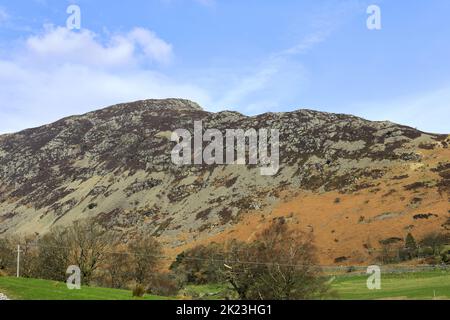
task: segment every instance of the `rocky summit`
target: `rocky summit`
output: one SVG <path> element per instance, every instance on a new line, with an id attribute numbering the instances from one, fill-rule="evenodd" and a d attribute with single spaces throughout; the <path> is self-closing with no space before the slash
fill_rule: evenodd
<path id="1" fill-rule="evenodd" d="M 0 234 L 43 234 L 55 226 L 66 225 L 83 218 L 94 218 L 98 223 L 131 237 L 138 232 L 147 232 L 159 238 L 173 254 L 196 244 L 235 238 L 249 240 L 259 230 L 275 219 L 283 219 L 292 226 L 314 233 L 322 263 L 361 263 L 371 259 L 371 252 L 384 241 L 403 241 L 407 232 L 419 236 L 428 232 L 450 230 L 450 136 L 432 134 L 389 122 L 372 122 L 354 116 L 305 110 L 282 113 L 269 113 L 251 117 L 229 111 L 215 113 L 207 112 L 194 102 L 178 99 L 147 100 L 117 105 L 82 115 L 65 118 L 49 125 L 0 136 Z M 204 129 L 214 128 L 223 132 L 227 129 L 269 128 L 279 130 L 280 169 L 275 176 L 262 176 L 257 165 L 199 165 L 177 166 L 171 160 L 171 152 L 176 143 L 171 140 L 172 132 L 180 128 L 192 130 L 195 121 L 202 121 Z"/>

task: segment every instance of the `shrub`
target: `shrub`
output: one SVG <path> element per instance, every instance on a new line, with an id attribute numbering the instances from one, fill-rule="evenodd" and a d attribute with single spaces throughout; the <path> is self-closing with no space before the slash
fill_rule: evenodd
<path id="1" fill-rule="evenodd" d="M 133 288 L 132 293 L 133 297 L 143 297 L 145 293 L 146 290 L 145 290 L 144 286 L 140 284 L 136 284 Z"/>
<path id="2" fill-rule="evenodd" d="M 217 283 L 220 279 L 220 275 L 218 271 L 224 265 L 219 261 L 223 259 L 223 246 L 215 243 L 212 243 L 206 246 L 202 245 L 197 246 L 178 255 L 176 259 L 169 268 L 179 277 L 179 281 L 183 283 L 198 284 Z"/>
<path id="3" fill-rule="evenodd" d="M 396 263 L 400 262 L 401 257 L 400 256 L 400 252 L 402 248 L 399 244 L 385 243 L 379 242 L 382 244 L 380 252 L 377 258 L 383 264 Z"/>
<path id="4" fill-rule="evenodd" d="M 425 248 L 421 248 L 420 252 L 420 256 L 423 257 L 429 257 L 434 255 L 434 251 L 432 247 L 423 247 Z"/>
<path id="5" fill-rule="evenodd" d="M 97 204 L 95 203 L 91 203 L 88 205 L 88 209 L 91 210 L 97 207 Z"/>
<path id="6" fill-rule="evenodd" d="M 173 275 L 167 274 L 157 274 L 152 280 L 147 290 L 148 293 L 156 295 L 165 296 L 173 296 L 177 295 L 181 287 L 174 277 Z"/>
<path id="7" fill-rule="evenodd" d="M 450 234 L 443 234 L 435 232 L 431 232 L 424 236 L 419 243 L 420 243 L 421 246 L 428 247 L 432 249 L 434 255 L 438 255 L 442 251 L 445 246 L 445 245 L 450 244 Z"/>
<path id="8" fill-rule="evenodd" d="M 430 257 L 428 257 L 424 260 L 426 264 L 432 265 L 436 265 L 440 263 L 441 261 L 440 257 L 432 256 Z"/>
<path id="9" fill-rule="evenodd" d="M 356 267 L 352 266 L 349 266 L 346 271 L 347 273 L 351 273 L 357 271 Z"/>
<path id="10" fill-rule="evenodd" d="M 450 264 L 450 253 L 442 253 L 441 255 L 441 259 L 443 263 L 448 264 Z"/>

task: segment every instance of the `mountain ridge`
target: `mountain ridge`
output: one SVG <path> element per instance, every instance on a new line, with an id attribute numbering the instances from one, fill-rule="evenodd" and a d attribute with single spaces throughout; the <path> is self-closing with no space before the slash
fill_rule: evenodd
<path id="1" fill-rule="evenodd" d="M 155 107 L 155 104 L 163 102 L 163 106 L 157 106 L 161 108 L 172 108 L 181 110 L 185 109 L 189 110 L 191 108 L 198 111 L 203 111 L 210 114 L 224 114 L 229 113 L 248 118 L 254 118 L 263 117 L 269 115 L 280 115 L 300 113 L 304 112 L 316 114 L 341 116 L 345 117 L 354 118 L 375 123 L 401 126 L 419 131 L 423 133 L 434 135 L 447 135 L 444 133 L 435 133 L 423 131 L 409 126 L 387 120 L 370 120 L 360 116 L 356 116 L 348 113 L 339 113 L 323 111 L 307 108 L 299 108 L 291 111 L 269 112 L 253 115 L 246 115 L 238 111 L 225 109 L 223 110 L 214 112 L 205 110 L 197 103 L 189 99 L 173 98 L 166 98 L 162 99 L 146 99 L 120 103 L 105 107 L 95 110 L 86 112 L 82 114 L 69 115 L 48 123 L 34 127 L 22 129 L 15 132 L 0 134 L 0 137 L 18 134 L 23 132 L 53 125 L 62 121 L 80 118 L 101 112 L 115 109 L 139 107 Z M 154 104 L 150 106 L 149 104 Z"/>
<path id="2" fill-rule="evenodd" d="M 256 230 L 274 218 L 283 217 L 299 228 L 314 229 L 326 262 L 336 259 L 330 251 L 340 255 L 362 239 L 352 239 L 351 234 L 370 226 L 381 237 L 386 236 L 384 222 L 398 224 L 391 236 L 401 237 L 405 227 L 413 225 L 415 232 L 422 234 L 432 229 L 445 230 L 449 200 L 448 165 L 450 136 L 422 132 L 413 128 L 386 121 L 374 122 L 355 116 L 302 109 L 293 112 L 267 113 L 251 117 L 233 111 L 209 112 L 190 100 L 170 99 L 159 100 L 151 99 L 116 105 L 77 116 L 67 117 L 47 125 L 0 137 L 0 234 L 43 234 L 54 226 L 71 224 L 76 219 L 95 218 L 98 223 L 129 236 L 144 231 L 157 237 L 175 251 L 200 241 L 224 240 L 233 233 L 246 240 L 252 235 L 246 222 Z M 280 130 L 280 171 L 273 177 L 261 177 L 257 166 L 176 166 L 171 162 L 170 153 L 175 143 L 171 142 L 169 133 L 181 128 L 193 131 L 193 122 L 202 120 L 205 129 L 214 128 L 223 131 L 227 129 L 274 128 Z M 317 227 L 323 223 L 314 218 L 335 221 L 341 239 L 332 239 Z M 426 211 L 438 216 L 424 221 L 413 218 Z M 361 199 L 362 203 L 339 210 L 350 199 Z M 370 259 L 370 254 L 358 243 L 361 259 Z M 301 210 L 302 204 L 308 205 L 313 212 L 306 214 Z M 421 197 L 421 204 L 412 207 L 409 202 Z M 345 199 L 341 204 L 333 202 L 338 198 Z M 363 215 L 367 224 L 358 222 Z M 378 207 L 387 211 L 378 213 Z M 329 208 L 321 203 L 329 203 Z"/>

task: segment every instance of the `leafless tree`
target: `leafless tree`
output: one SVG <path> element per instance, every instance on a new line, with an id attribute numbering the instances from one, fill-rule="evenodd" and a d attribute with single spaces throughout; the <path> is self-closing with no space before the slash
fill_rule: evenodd
<path id="1" fill-rule="evenodd" d="M 11 240 L 7 238 L 0 238 L 0 274 L 3 273 L 8 275 L 12 274 L 14 269 L 15 253 L 14 251 L 15 247 Z"/>
<path id="2" fill-rule="evenodd" d="M 104 228 L 95 223 L 94 220 L 75 221 L 72 226 L 66 229 L 67 245 L 70 251 L 70 256 L 69 260 L 80 268 L 83 282 L 84 284 L 89 285 L 92 279 L 94 273 L 105 260 L 108 253 L 107 247 L 113 242 L 113 235 Z"/>
<path id="3" fill-rule="evenodd" d="M 145 236 L 137 238 L 128 245 L 128 250 L 131 256 L 132 271 L 133 279 L 136 283 L 140 284 L 145 285 L 149 284 L 157 269 L 161 260 L 162 248 L 159 242 L 150 236 Z"/>
<path id="4" fill-rule="evenodd" d="M 127 247 L 122 244 L 120 244 L 113 247 L 113 251 L 108 256 L 102 268 L 106 273 L 109 280 L 108 286 L 115 288 L 126 288 L 128 283 L 132 280 L 133 276 L 132 256 L 127 252 Z"/>
<path id="5" fill-rule="evenodd" d="M 228 245 L 226 251 L 227 260 L 225 264 L 226 269 L 225 274 L 227 279 L 241 299 L 275 299 L 279 300 L 320 298 L 327 294 L 329 289 L 326 283 L 326 279 L 322 276 L 321 271 L 317 266 L 316 253 L 311 234 L 308 234 L 290 229 L 284 221 L 278 221 L 256 236 L 255 242 L 249 244 L 237 242 Z"/>
<path id="6" fill-rule="evenodd" d="M 70 260 L 71 256 L 71 250 L 68 235 L 68 230 L 62 227 L 58 227 L 42 237 L 37 242 L 37 247 L 38 251 L 37 256 L 37 277 L 47 279 L 58 281 L 65 281 L 66 277 L 66 271 L 68 266 L 72 264 Z"/>

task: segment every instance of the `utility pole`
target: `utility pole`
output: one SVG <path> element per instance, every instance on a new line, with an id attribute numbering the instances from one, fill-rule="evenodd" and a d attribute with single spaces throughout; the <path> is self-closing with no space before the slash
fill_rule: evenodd
<path id="1" fill-rule="evenodd" d="M 20 254 L 22 251 L 20 249 L 20 245 L 18 245 L 17 248 L 17 271 L 16 275 L 18 279 L 20 276 Z"/>

